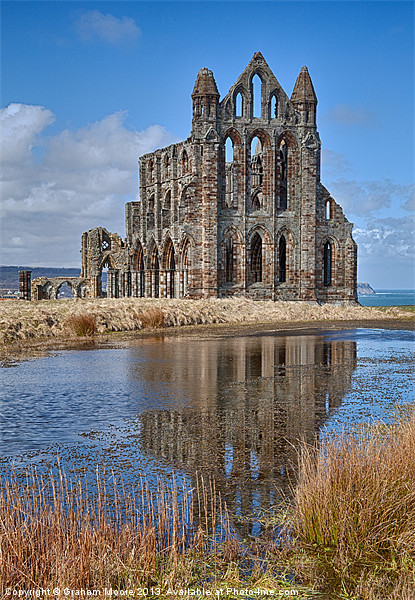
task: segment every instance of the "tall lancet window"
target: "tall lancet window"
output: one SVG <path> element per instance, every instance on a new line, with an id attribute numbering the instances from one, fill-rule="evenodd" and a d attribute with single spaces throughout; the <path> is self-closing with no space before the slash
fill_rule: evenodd
<path id="1" fill-rule="evenodd" d="M 288 154 L 286 141 L 282 140 L 280 145 L 279 152 L 279 173 L 280 177 L 279 186 L 279 209 L 287 209 L 287 161 Z"/>
<path id="2" fill-rule="evenodd" d="M 225 282 L 232 282 L 234 278 L 234 253 L 233 240 L 231 239 L 227 241 L 225 249 Z"/>
<path id="3" fill-rule="evenodd" d="M 323 278 L 324 286 L 330 286 L 332 282 L 332 244 L 328 241 L 324 244 L 323 259 Z"/>
<path id="4" fill-rule="evenodd" d="M 263 209 L 263 185 L 264 173 L 263 158 L 262 145 L 260 140 L 258 137 L 254 137 L 251 143 L 251 209 L 252 211 Z"/>
<path id="5" fill-rule="evenodd" d="M 282 284 L 282 282 L 286 282 L 286 240 L 284 236 L 281 236 L 279 243 L 279 280 Z"/>
<path id="6" fill-rule="evenodd" d="M 236 97 L 235 110 L 235 118 L 239 118 L 243 116 L 244 104 L 243 97 L 241 92 L 239 92 Z"/>
<path id="7" fill-rule="evenodd" d="M 225 143 L 225 207 L 231 208 L 234 204 L 234 198 L 236 190 L 236 178 L 234 158 L 234 148 L 232 139 L 228 137 Z"/>
<path id="8" fill-rule="evenodd" d="M 261 236 L 257 233 L 255 233 L 252 239 L 251 244 L 251 270 L 253 282 L 262 282 L 262 241 Z"/>
<path id="9" fill-rule="evenodd" d="M 270 107 L 270 119 L 274 119 L 278 117 L 278 100 L 276 94 L 273 94 L 271 98 Z"/>
<path id="10" fill-rule="evenodd" d="M 262 114 L 261 95 L 262 97 L 262 81 L 259 75 L 255 74 L 252 80 L 252 96 L 253 94 L 252 103 L 252 118 L 261 118 Z"/>

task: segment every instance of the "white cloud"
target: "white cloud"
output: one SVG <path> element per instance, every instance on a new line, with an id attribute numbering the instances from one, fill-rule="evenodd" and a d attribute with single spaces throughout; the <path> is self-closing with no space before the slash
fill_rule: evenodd
<path id="1" fill-rule="evenodd" d="M 18 264 L 60 266 L 76 266 L 80 263 L 79 250 L 81 233 L 92 227 L 103 226 L 122 235 L 124 231 L 124 202 L 136 199 L 138 190 L 137 181 L 138 157 L 159 147 L 167 146 L 177 140 L 160 125 L 153 125 L 142 131 L 133 131 L 125 127 L 126 112 L 118 112 L 88 126 L 74 131 L 66 130 L 53 137 L 45 138 L 41 136 L 42 130 L 55 119 L 53 113 L 43 107 L 19 105 L 12 105 L 0 112 L 6 122 L 8 135 L 4 137 L 3 155 L 5 168 L 3 174 L 2 197 L 2 234 L 1 263 L 6 264 Z M 39 144 L 44 148 L 41 158 L 35 154 Z M 13 132 L 17 132 L 17 143 L 13 142 Z"/>
<path id="2" fill-rule="evenodd" d="M 361 106 L 354 106 L 346 104 L 338 104 L 322 117 L 330 122 L 342 125 L 349 125 L 370 126 L 375 125 L 378 119 L 376 113 Z"/>
<path id="3" fill-rule="evenodd" d="M 358 246 L 359 280 L 367 281 L 378 288 L 412 288 L 415 284 L 415 218 L 411 216 L 397 218 L 370 219 L 364 224 L 354 229 L 353 234 Z"/>
<path id="4" fill-rule="evenodd" d="M 0 111 L 0 122 L 2 134 L 1 138 L 1 161 L 4 166 L 9 166 L 14 163 L 23 161 L 30 158 L 31 151 L 35 143 L 37 135 L 48 125 L 54 122 L 54 116 L 51 111 L 41 106 L 34 106 L 14 103 L 5 108 Z"/>
<path id="5" fill-rule="evenodd" d="M 397 259 L 402 258 L 410 260 L 415 259 L 415 219 L 412 217 L 402 217 L 400 218 L 394 218 L 372 219 L 362 226 L 354 229 L 353 234 L 359 246 L 359 252 L 362 257 L 378 258 L 393 257 Z"/>
<path id="6" fill-rule="evenodd" d="M 97 10 L 93 10 L 83 14 L 76 25 L 78 33 L 82 40 L 86 41 L 91 40 L 98 39 L 106 43 L 113 44 L 127 43 L 136 41 L 140 36 L 141 31 L 133 19 L 126 17 L 118 18 L 110 14 L 104 14 Z"/>
<path id="7" fill-rule="evenodd" d="M 414 186 L 397 184 L 387 179 L 376 181 L 359 182 L 354 180 L 338 179 L 329 183 L 329 188 L 333 195 L 345 211 L 346 214 L 351 214 L 359 216 L 368 216 L 384 208 L 390 207 L 393 203 L 406 209 L 411 211 L 410 203 L 414 193 Z"/>

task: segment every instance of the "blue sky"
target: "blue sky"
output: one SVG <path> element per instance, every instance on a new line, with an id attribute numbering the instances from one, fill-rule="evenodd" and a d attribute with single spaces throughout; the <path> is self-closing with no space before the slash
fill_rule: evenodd
<path id="1" fill-rule="evenodd" d="M 137 156 L 188 137 L 191 129 L 191 92 L 200 67 L 212 69 L 222 98 L 257 51 L 261 52 L 289 97 L 301 67 L 307 64 L 318 98 L 318 127 L 323 144 L 322 181 L 355 225 L 354 236 L 359 245 L 359 279 L 377 287 L 414 288 L 414 130 L 413 113 L 414 93 L 413 2 L 317 2 L 305 1 L 265 2 L 259 1 L 176 2 L 2 1 L 1 92 L 3 146 L 2 231 L 1 263 L 40 266 L 79 266 L 80 233 L 99 224 L 124 236 L 124 203 L 137 197 Z"/>

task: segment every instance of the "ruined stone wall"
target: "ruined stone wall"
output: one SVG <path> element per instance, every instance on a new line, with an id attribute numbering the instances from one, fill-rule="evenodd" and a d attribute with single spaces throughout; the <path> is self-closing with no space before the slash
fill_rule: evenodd
<path id="1" fill-rule="evenodd" d="M 257 299 L 294 300 L 329 302 L 356 302 L 356 245 L 351 236 L 352 225 L 345 218 L 341 209 L 320 182 L 320 141 L 316 125 L 317 98 L 307 69 L 303 67 L 297 79 L 291 99 L 286 95 L 261 54 L 257 53 L 221 102 L 212 72 L 204 67 L 198 74 L 192 95 L 193 107 L 192 130 L 189 139 L 140 157 L 139 167 L 140 187 L 139 201 L 126 204 L 126 241 L 100 227 L 84 233 L 82 239 L 82 276 L 90 280 L 91 296 L 102 296 L 101 271 L 108 267 L 107 295 L 112 296 L 181 297 L 209 297 L 243 295 Z M 227 157 L 226 148 L 231 146 L 231 158 Z"/>

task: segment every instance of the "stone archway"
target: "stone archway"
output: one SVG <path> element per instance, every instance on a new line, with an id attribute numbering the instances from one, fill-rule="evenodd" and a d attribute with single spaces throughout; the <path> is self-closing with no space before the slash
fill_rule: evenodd
<path id="1" fill-rule="evenodd" d="M 163 259 L 164 281 L 164 290 L 163 290 L 165 297 L 170 298 L 174 298 L 176 290 L 176 267 L 175 252 L 173 243 L 170 237 L 168 237 L 165 242 L 164 246 Z"/>

